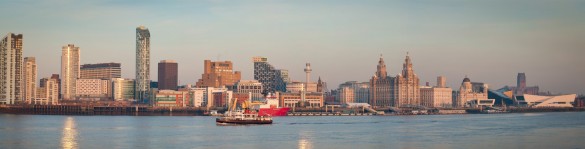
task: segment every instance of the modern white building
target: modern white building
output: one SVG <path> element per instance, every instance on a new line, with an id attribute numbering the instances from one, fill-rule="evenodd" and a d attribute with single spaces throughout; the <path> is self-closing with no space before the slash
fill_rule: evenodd
<path id="1" fill-rule="evenodd" d="M 135 72 L 136 70 L 136 75 L 135 98 L 140 102 L 146 103 L 151 92 L 150 91 L 150 34 L 149 29 L 143 26 L 136 27 L 136 67 Z"/>
<path id="2" fill-rule="evenodd" d="M 69 44 L 62 47 L 61 64 L 61 92 L 63 100 L 71 100 L 75 99 L 76 94 L 76 86 L 77 80 L 80 76 L 80 49 L 73 44 Z"/>
<path id="3" fill-rule="evenodd" d="M 533 107 L 538 107 L 536 108 L 543 107 L 573 107 L 573 102 L 574 102 L 576 98 L 576 94 L 563 95 L 553 96 L 543 96 L 527 94 L 524 94 L 524 101 L 528 106 Z"/>
<path id="4" fill-rule="evenodd" d="M 113 79 L 112 80 L 112 91 L 113 96 L 112 98 L 117 101 L 126 101 L 131 100 L 132 102 L 135 98 L 134 97 L 135 81 L 132 79 L 115 78 Z"/>
<path id="5" fill-rule="evenodd" d="M 111 84 L 110 80 L 94 79 L 77 79 L 76 82 L 76 93 L 75 91 L 76 98 L 81 99 L 96 99 L 108 98 L 108 93 L 111 88 Z"/>
<path id="6" fill-rule="evenodd" d="M 18 101 L 22 99 L 23 86 L 22 83 L 22 73 L 23 61 L 22 56 L 23 50 L 22 46 L 23 34 L 18 34 L 8 33 L 0 42 L 0 104 L 14 104 Z"/>
<path id="7" fill-rule="evenodd" d="M 34 101 L 32 101 L 36 96 L 36 92 L 37 88 L 36 84 L 37 76 L 37 67 L 35 57 L 25 57 L 24 60 L 24 68 L 23 75 L 24 79 L 23 83 L 24 87 L 23 92 L 24 97 L 24 101 L 29 104 L 30 104 Z"/>

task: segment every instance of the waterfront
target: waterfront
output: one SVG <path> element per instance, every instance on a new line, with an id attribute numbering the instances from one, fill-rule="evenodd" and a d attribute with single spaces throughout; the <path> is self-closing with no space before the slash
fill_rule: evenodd
<path id="1" fill-rule="evenodd" d="M 396 116 L 325 117 L 276 117 L 273 125 L 233 126 L 217 126 L 214 121 L 214 117 L 180 116 L 84 116 L 18 115 L 0 114 L 0 145 L 4 148 L 426 148 L 585 148 L 581 141 L 585 136 L 585 112 L 555 112 L 553 113 L 525 113 L 503 114 Z"/>

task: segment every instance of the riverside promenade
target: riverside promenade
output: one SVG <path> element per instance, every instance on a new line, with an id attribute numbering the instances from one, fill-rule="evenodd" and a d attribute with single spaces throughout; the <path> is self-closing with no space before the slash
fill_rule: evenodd
<path id="1" fill-rule="evenodd" d="M 75 104 L 53 105 L 31 105 L 24 104 L 20 105 L 0 105 L 0 113 L 15 114 L 48 115 L 121 115 L 144 116 L 209 116 L 211 111 L 217 111 L 219 114 L 225 112 L 225 108 L 205 108 L 183 107 L 155 107 L 144 105 L 132 105 L 116 104 L 112 105 L 106 104 Z M 504 113 L 523 113 L 546 112 L 564 112 L 585 111 L 584 107 L 576 108 L 508 108 L 504 111 L 494 112 L 490 112 L 489 110 L 472 108 L 462 109 L 419 109 L 397 108 L 376 108 L 375 111 L 370 111 L 363 108 L 343 108 L 339 107 L 334 109 L 324 107 L 320 108 L 296 108 L 288 113 L 289 116 L 361 116 L 384 115 L 433 115 L 456 114 L 469 114 Z"/>

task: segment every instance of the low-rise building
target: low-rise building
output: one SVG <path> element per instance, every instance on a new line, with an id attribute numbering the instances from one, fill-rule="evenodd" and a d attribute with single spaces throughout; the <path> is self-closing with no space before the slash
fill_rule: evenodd
<path id="1" fill-rule="evenodd" d="M 45 79 L 41 79 L 43 86 L 36 89 L 36 96 L 33 101 L 32 104 L 48 105 L 54 105 L 58 104 L 59 98 L 59 84 L 57 79 L 49 78 L 43 78 Z"/>
<path id="2" fill-rule="evenodd" d="M 110 99 L 111 97 L 111 85 L 111 81 L 109 80 L 95 79 L 77 79 L 76 82 L 76 92 L 75 94 L 77 99 L 82 100 L 103 100 Z"/>
<path id="3" fill-rule="evenodd" d="M 235 87 L 236 93 L 243 93 L 247 94 L 250 93 L 251 95 L 251 100 L 254 101 L 262 101 L 263 99 L 262 90 L 263 92 L 262 84 L 256 80 L 240 80 L 240 81 L 236 83 Z"/>
<path id="4" fill-rule="evenodd" d="M 155 93 L 153 105 L 155 106 L 162 107 L 187 107 L 190 102 L 189 93 L 185 91 L 164 90 L 160 90 Z"/>
<path id="5" fill-rule="evenodd" d="M 277 92 L 277 96 L 281 105 L 283 105 L 283 107 L 301 107 L 300 102 L 301 102 L 303 98 L 302 97 L 304 96 L 305 106 L 310 107 L 323 107 L 323 93 L 313 92 L 309 93 L 305 93 L 305 95 L 301 93 L 281 92 Z"/>
<path id="6" fill-rule="evenodd" d="M 543 107 L 573 107 L 575 99 L 576 99 L 576 94 L 561 95 L 555 96 L 542 96 L 536 95 L 524 94 L 524 99 L 523 104 L 527 104 L 530 107 L 542 108 Z"/>
<path id="7" fill-rule="evenodd" d="M 112 91 L 113 96 L 112 98 L 117 101 L 134 101 L 135 98 L 134 97 L 135 91 L 134 93 L 135 85 L 135 81 L 132 79 L 125 79 L 119 78 L 116 78 L 112 79 Z"/>

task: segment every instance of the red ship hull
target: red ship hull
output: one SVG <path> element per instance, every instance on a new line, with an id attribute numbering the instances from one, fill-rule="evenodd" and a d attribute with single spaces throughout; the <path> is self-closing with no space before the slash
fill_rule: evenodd
<path id="1" fill-rule="evenodd" d="M 270 107 L 272 108 L 261 108 L 260 107 L 258 116 L 287 116 L 288 112 L 290 108 L 288 107 L 276 108 Z"/>

